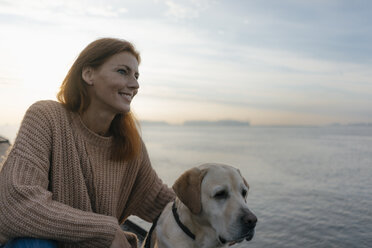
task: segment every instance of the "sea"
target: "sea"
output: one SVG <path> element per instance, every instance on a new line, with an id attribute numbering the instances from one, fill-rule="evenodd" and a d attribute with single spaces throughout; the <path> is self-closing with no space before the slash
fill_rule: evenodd
<path id="1" fill-rule="evenodd" d="M 148 150 L 152 164 L 161 179 L 170 186 L 187 169 L 205 163 L 215 162 L 231 165 L 239 169 L 250 185 L 248 204 L 251 211 L 258 217 L 258 221 L 254 239 L 230 247 L 235 248 L 248 247 L 252 248 L 275 247 L 347 248 L 354 247 L 363 248 L 372 247 L 372 126 L 332 126 L 310 127 L 267 127 L 245 126 L 218 126 L 156 125 L 146 124 L 141 127 L 142 136 Z M 150 224 L 141 222 L 145 228 Z"/>
<path id="2" fill-rule="evenodd" d="M 250 241 L 245 241 L 232 247 L 248 247 L 252 248 L 275 247 L 347 248 L 351 247 L 368 248 L 372 247 L 372 126 L 366 126 L 283 127 L 225 126 L 143 125 L 142 135 L 147 147 L 153 166 L 165 183 L 171 186 L 182 172 L 200 164 L 214 162 L 228 164 L 238 168 L 249 183 L 248 203 L 250 210 L 256 214 L 258 221 L 254 238 Z"/>

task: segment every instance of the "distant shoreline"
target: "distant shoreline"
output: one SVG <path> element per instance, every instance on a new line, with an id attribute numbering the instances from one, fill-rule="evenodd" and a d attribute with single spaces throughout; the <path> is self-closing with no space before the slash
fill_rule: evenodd
<path id="1" fill-rule="evenodd" d="M 313 127 L 372 127 L 372 122 L 349 123 L 345 124 L 339 123 L 335 123 L 320 125 L 298 125 L 294 124 L 282 125 L 278 124 L 268 125 L 270 124 L 264 125 L 251 125 L 249 121 L 226 120 L 209 121 L 205 120 L 200 120 L 186 121 L 182 123 L 178 124 L 174 124 L 164 121 L 158 121 L 140 120 L 139 123 L 145 126 L 230 126 L 261 127 L 266 128 L 264 127 L 287 128 L 298 128 L 302 127 L 306 128 Z"/>
<path id="2" fill-rule="evenodd" d="M 336 123 L 321 125 L 251 125 L 249 121 L 226 120 L 211 121 L 201 120 L 186 121 L 179 124 L 175 124 L 164 121 L 158 121 L 140 120 L 139 122 L 140 126 L 147 127 L 145 126 L 154 127 L 220 127 L 253 128 L 308 128 L 339 127 L 363 127 L 372 128 L 372 123 L 367 122 L 353 123 L 346 124 Z M 8 140 L 11 145 L 14 141 L 20 125 L 13 125 L 5 124 L 0 126 L 0 136 Z"/>

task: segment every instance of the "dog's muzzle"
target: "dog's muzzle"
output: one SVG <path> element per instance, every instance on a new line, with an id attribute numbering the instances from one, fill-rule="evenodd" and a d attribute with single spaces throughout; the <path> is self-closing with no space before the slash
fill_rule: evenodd
<path id="1" fill-rule="evenodd" d="M 242 230 L 246 240 L 250 241 L 253 237 L 255 232 L 255 228 L 257 223 L 257 218 L 251 211 L 247 209 L 245 213 L 242 217 L 241 220 L 243 224 L 243 230 Z"/>
<path id="2" fill-rule="evenodd" d="M 252 240 L 253 237 L 255 233 L 255 229 L 253 227 L 253 229 L 249 231 L 247 235 L 245 236 L 245 240 L 248 241 Z"/>
<path id="3" fill-rule="evenodd" d="M 257 218 L 249 209 L 245 210 L 245 214 L 241 217 L 241 220 L 244 226 L 244 228 L 248 229 L 252 229 L 255 228 L 257 222 Z"/>
<path id="4" fill-rule="evenodd" d="M 246 209 L 245 209 L 243 214 L 240 219 L 241 226 L 241 230 L 239 235 L 238 236 L 233 242 L 239 243 L 245 240 L 250 241 L 253 237 L 255 233 L 255 229 L 257 222 L 257 218 L 250 210 Z M 219 237 L 220 241 L 223 245 L 227 241 L 221 237 Z"/>

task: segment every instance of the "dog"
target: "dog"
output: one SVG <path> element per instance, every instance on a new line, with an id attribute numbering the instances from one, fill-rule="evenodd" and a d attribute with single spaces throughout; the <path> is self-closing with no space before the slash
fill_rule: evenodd
<path id="1" fill-rule="evenodd" d="M 174 202 L 168 204 L 150 230 L 143 247 L 162 248 L 188 248 L 195 247 L 202 248 L 225 247 L 244 240 L 251 240 L 254 235 L 257 218 L 248 208 L 247 203 L 247 197 L 249 186 L 238 169 L 224 164 L 205 164 L 191 169 L 182 174 L 173 185 L 173 189 L 177 196 Z"/>

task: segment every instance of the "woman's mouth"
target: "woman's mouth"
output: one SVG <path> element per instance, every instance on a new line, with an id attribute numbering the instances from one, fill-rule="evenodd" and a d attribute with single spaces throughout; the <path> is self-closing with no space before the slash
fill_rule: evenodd
<path id="1" fill-rule="evenodd" d="M 126 100 L 130 102 L 132 99 L 132 94 L 124 92 L 119 92 L 119 95 L 122 97 Z"/>

